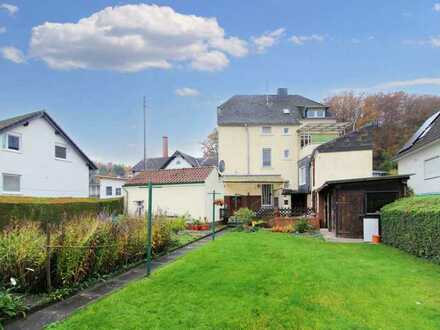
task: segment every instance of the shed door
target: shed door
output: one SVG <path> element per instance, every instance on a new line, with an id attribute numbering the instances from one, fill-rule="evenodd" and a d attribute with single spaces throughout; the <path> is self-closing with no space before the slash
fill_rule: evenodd
<path id="1" fill-rule="evenodd" d="M 363 192 L 357 191 L 339 191 L 337 195 L 337 200 L 336 204 L 337 210 L 337 234 L 338 236 L 354 238 L 363 238 L 363 225 L 362 220 L 364 212 Z"/>

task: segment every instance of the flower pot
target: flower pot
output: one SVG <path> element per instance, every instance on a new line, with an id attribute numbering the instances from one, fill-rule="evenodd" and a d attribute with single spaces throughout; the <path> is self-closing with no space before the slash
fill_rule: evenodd
<path id="1" fill-rule="evenodd" d="M 207 224 L 202 224 L 204 225 L 200 225 L 200 230 L 209 230 L 209 225 Z"/>
<path id="2" fill-rule="evenodd" d="M 381 241 L 381 237 L 378 235 L 373 235 L 372 238 L 372 243 L 375 244 L 379 244 Z"/>

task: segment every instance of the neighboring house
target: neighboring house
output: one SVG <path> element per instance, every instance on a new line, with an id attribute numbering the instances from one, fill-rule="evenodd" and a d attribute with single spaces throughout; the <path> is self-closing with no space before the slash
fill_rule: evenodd
<path id="1" fill-rule="evenodd" d="M 16 195 L 46 197 L 89 197 L 89 171 L 97 169 L 95 165 L 50 116 L 44 111 L 39 111 L 0 121 L 0 194 L 7 195 Z"/>
<path id="2" fill-rule="evenodd" d="M 205 166 L 217 166 L 217 158 L 197 158 L 177 150 L 170 157 L 168 154 L 168 137 L 164 136 L 162 142 L 162 157 L 146 158 L 146 165 L 144 165 L 144 160 L 139 161 L 132 169 L 132 173 L 135 175 L 146 170 L 173 169 L 189 168 L 193 168 Z"/>
<path id="3" fill-rule="evenodd" d="M 215 190 L 220 200 L 223 195 L 223 186 L 220 175 L 215 167 L 196 167 L 194 168 L 155 170 L 148 170 L 130 178 L 124 187 L 125 193 L 125 207 L 128 214 L 132 216 L 139 216 L 144 214 L 148 198 L 148 193 L 147 184 L 151 181 L 153 185 L 152 205 L 154 214 L 164 214 L 172 216 L 178 216 L 187 215 L 193 218 L 212 222 L 213 199 L 212 192 Z M 219 221 L 219 212 L 220 206 L 216 206 L 216 221 Z"/>
<path id="4" fill-rule="evenodd" d="M 218 107 L 217 118 L 219 141 L 219 167 L 223 170 L 225 187 L 225 202 L 228 208 L 232 212 L 241 207 L 249 207 L 255 210 L 264 207 L 293 207 L 306 205 L 305 194 L 299 190 L 298 179 L 298 161 L 312 154 L 313 150 L 321 144 L 334 139 L 344 133 L 346 123 L 337 123 L 335 117 L 327 106 L 298 95 L 289 95 L 287 89 L 279 87 L 277 95 L 238 95 L 234 96 Z"/>
<path id="5" fill-rule="evenodd" d="M 127 183 L 128 178 L 110 176 L 106 175 L 96 175 L 92 185 L 90 185 L 90 197 L 105 199 L 110 198 L 118 198 L 123 197 L 123 185 Z"/>
<path id="6" fill-rule="evenodd" d="M 395 158 L 398 164 L 398 170 L 399 174 L 413 174 L 408 181 L 408 186 L 413 189 L 416 194 L 427 194 L 440 193 L 440 111 L 434 114 L 429 118 L 425 122 L 419 129 L 401 149 Z"/>

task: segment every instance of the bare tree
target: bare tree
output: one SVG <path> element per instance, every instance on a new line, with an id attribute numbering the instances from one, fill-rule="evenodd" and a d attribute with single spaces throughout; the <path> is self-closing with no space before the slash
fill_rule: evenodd
<path id="1" fill-rule="evenodd" d="M 217 156 L 218 150 L 218 133 L 217 129 L 214 129 L 208 136 L 205 140 L 201 142 L 201 147 L 204 158 L 213 158 Z"/>

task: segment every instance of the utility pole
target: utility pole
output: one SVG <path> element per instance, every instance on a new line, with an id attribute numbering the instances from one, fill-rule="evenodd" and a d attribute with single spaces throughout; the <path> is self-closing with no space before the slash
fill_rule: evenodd
<path id="1" fill-rule="evenodd" d="M 143 130 L 143 161 L 144 166 L 143 167 L 145 173 L 146 169 L 146 98 L 144 95 L 143 100 L 143 121 L 144 125 Z"/>

